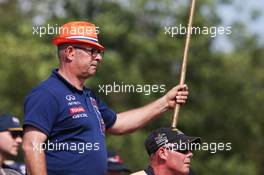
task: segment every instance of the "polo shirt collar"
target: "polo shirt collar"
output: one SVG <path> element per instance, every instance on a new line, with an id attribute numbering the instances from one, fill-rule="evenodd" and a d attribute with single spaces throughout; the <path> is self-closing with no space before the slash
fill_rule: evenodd
<path id="1" fill-rule="evenodd" d="M 58 69 L 53 69 L 52 74 L 51 76 L 56 78 L 58 79 L 67 86 L 70 90 L 80 93 L 82 93 L 86 91 L 86 92 L 88 91 L 89 93 L 90 89 L 84 86 L 83 89 L 84 90 L 80 90 L 78 89 L 69 82 L 61 75 L 58 73 Z"/>
<path id="2" fill-rule="evenodd" d="M 144 171 L 145 171 L 147 175 L 155 175 L 154 172 L 153 168 L 149 165 Z"/>

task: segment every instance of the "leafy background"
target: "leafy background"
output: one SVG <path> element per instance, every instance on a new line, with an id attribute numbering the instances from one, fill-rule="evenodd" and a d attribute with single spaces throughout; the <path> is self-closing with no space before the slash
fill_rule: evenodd
<path id="1" fill-rule="evenodd" d="M 164 26 L 176 26 L 180 24 L 186 25 L 188 16 L 188 5 L 187 1 L 151 0 L 118 1 L 114 0 L 74 0 L 56 1 L 46 0 L 42 1 L 24 0 L 0 0 L 0 31 L 1 37 L 0 48 L 0 112 L 13 114 L 19 116 L 23 121 L 23 102 L 26 95 L 32 88 L 48 77 L 52 69 L 58 66 L 56 48 L 50 41 L 53 36 L 47 35 L 40 37 L 33 35 L 33 26 L 61 25 L 66 22 L 74 20 L 82 20 L 94 22 L 100 29 L 100 41 L 106 48 L 104 60 L 96 76 L 87 81 L 87 85 L 93 88 L 104 101 L 117 112 L 141 106 L 154 100 L 163 95 L 162 93 L 154 93 L 147 95 L 140 93 L 112 93 L 108 95 L 98 92 L 99 85 L 116 83 L 133 84 L 166 84 L 166 91 L 178 83 L 185 36 L 179 35 L 172 37 L 165 35 Z M 260 34 L 249 33 L 247 22 L 253 22 L 262 16 L 260 9 L 248 9 L 252 17 L 246 22 L 238 18 L 228 25 L 232 27 L 232 34 L 227 36 L 222 43 L 226 49 L 218 49 L 217 39 L 222 40 L 220 35 L 215 38 L 205 35 L 196 35 L 192 36 L 186 80 L 190 90 L 190 95 L 187 104 L 181 108 L 179 123 L 179 128 L 188 134 L 200 136 L 206 142 L 232 142 L 232 151 L 219 151 L 214 154 L 207 151 L 196 151 L 191 165 L 197 174 L 210 175 L 234 174 L 245 175 L 264 175 L 264 158 L 261 150 L 264 146 L 264 142 L 262 138 L 264 121 L 263 115 L 264 87 L 264 52 Z M 121 136 L 106 135 L 107 145 L 121 154 L 127 166 L 136 171 L 145 168 L 149 159 L 143 146 L 144 139 L 150 131 L 156 128 L 170 125 L 172 112 L 168 112 L 160 118 L 132 134 Z M 240 10 L 234 2 L 226 0 L 199 0 L 197 4 L 194 21 L 194 26 L 227 26 L 217 11 L 222 6 L 233 7 L 235 13 L 239 16 Z M 22 153 L 18 159 L 23 160 Z"/>

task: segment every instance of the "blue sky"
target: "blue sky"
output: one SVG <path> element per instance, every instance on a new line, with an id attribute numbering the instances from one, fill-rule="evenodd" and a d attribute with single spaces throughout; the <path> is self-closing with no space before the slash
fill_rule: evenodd
<path id="1" fill-rule="evenodd" d="M 261 45 L 264 45 L 264 2 L 260 0 L 253 0 L 245 1 L 237 0 L 233 0 L 234 5 L 232 6 L 228 5 L 224 5 L 218 6 L 217 11 L 217 12 L 222 18 L 224 22 L 223 26 L 224 25 L 228 26 L 229 25 L 233 23 L 231 22 L 237 21 L 241 21 L 246 25 L 248 34 L 258 34 L 258 38 Z M 218 50 L 226 51 L 227 52 L 231 50 L 232 46 L 228 40 L 227 36 L 219 36 L 216 40 L 213 49 Z M 251 11 L 255 9 L 259 11 L 261 15 L 260 17 L 254 20 L 252 20 L 251 15 Z"/>

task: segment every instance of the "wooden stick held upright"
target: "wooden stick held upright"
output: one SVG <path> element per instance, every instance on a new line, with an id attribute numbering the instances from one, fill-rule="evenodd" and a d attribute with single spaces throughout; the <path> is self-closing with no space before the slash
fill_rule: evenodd
<path id="1" fill-rule="evenodd" d="M 192 24 L 194 12 L 195 6 L 195 1 L 197 0 L 192 0 L 190 9 L 189 16 L 188 28 L 186 38 L 184 52 L 182 65 L 181 69 L 180 82 L 181 85 L 185 83 L 185 79 L 187 66 L 187 62 L 189 46 L 191 34 Z M 171 126 L 172 130 L 176 131 L 177 129 L 177 123 L 180 107 L 180 105 L 178 104 L 176 104 L 172 121 Z"/>

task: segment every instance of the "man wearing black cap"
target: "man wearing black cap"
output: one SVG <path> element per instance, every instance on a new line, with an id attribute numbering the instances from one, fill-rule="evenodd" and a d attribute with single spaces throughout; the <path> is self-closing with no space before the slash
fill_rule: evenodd
<path id="1" fill-rule="evenodd" d="M 124 165 L 123 161 L 119 155 L 115 152 L 113 150 L 109 150 L 108 148 L 107 162 L 108 164 L 107 175 L 123 175 L 125 173 L 130 173 L 131 171 Z"/>
<path id="2" fill-rule="evenodd" d="M 6 161 L 9 156 L 17 156 L 19 147 L 22 141 L 22 129 L 19 124 L 19 120 L 15 117 L 11 115 L 0 115 L 0 168 L 6 169 L 10 169 L 15 170 L 23 174 L 25 173 L 25 166 L 22 164 L 16 163 L 11 162 L 13 161 Z"/>
<path id="3" fill-rule="evenodd" d="M 192 150 L 195 145 L 201 143 L 201 139 L 198 137 L 191 137 L 187 136 L 182 132 L 178 130 L 176 131 L 172 131 L 171 128 L 160 128 L 150 133 L 150 135 L 146 138 L 145 143 L 145 147 L 150 157 L 150 165 L 143 171 L 137 172 L 132 175 L 188 175 L 190 172 L 190 166 L 191 158 L 193 155 Z"/>

